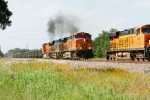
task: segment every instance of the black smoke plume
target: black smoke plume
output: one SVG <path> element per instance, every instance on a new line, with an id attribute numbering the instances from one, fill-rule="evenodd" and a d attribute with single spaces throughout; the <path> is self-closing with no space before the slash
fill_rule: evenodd
<path id="1" fill-rule="evenodd" d="M 66 16 L 62 14 L 58 14 L 60 15 L 56 15 L 54 18 L 50 17 L 50 19 L 47 25 L 48 25 L 48 33 L 51 39 L 54 39 L 52 38 L 56 36 L 56 35 L 61 37 L 66 34 L 70 34 L 71 35 L 79 31 L 79 28 L 77 26 L 78 17 L 77 19 L 76 17 L 71 15 L 72 16 Z"/>

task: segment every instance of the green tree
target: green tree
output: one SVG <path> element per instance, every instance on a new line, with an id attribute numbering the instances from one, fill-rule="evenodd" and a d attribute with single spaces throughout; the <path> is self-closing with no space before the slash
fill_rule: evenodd
<path id="1" fill-rule="evenodd" d="M 3 57 L 4 57 L 4 55 L 0 50 L 0 58 Z"/>
<path id="2" fill-rule="evenodd" d="M 31 51 L 29 49 L 25 49 L 15 48 L 13 49 L 11 49 L 4 55 L 7 56 L 14 54 L 26 52 Z"/>
<path id="3" fill-rule="evenodd" d="M 93 42 L 93 50 L 95 57 L 102 58 L 100 57 L 105 57 L 106 55 L 105 50 L 106 52 L 106 50 L 109 46 L 109 38 L 106 36 L 110 33 L 115 32 L 118 30 L 116 29 L 112 28 L 108 31 L 104 31 L 103 29 L 102 33 L 99 33 L 98 37 L 95 38 Z"/>
<path id="4" fill-rule="evenodd" d="M 7 5 L 8 2 L 3 0 L 0 0 L 0 27 L 3 31 L 6 27 L 7 26 L 11 26 L 11 21 L 9 19 L 12 14 L 11 10 L 10 12 Z"/>

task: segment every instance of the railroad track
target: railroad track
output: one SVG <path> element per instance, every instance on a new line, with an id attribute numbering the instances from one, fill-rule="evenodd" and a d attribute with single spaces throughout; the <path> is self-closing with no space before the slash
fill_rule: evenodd
<path id="1" fill-rule="evenodd" d="M 44 60 L 48 61 L 52 60 L 65 61 L 74 61 L 87 62 L 108 62 L 121 63 L 129 63 L 142 64 L 150 64 L 150 61 L 135 61 L 127 59 L 125 60 L 126 59 L 112 60 L 107 60 L 103 59 L 99 60 L 95 59 L 97 60 L 93 59 L 85 60 L 83 59 L 77 60 L 63 59 L 49 59 L 43 58 L 45 59 L 30 58 L 18 58 L 20 59 L 16 58 L 12 58 L 14 59 L 21 60 L 19 61 L 24 60 L 39 60 L 37 61 L 41 60 L 44 61 Z"/>
<path id="2" fill-rule="evenodd" d="M 128 60 L 121 59 L 123 60 L 95 60 L 91 59 L 87 61 L 92 62 L 109 62 L 122 63 L 130 63 L 143 64 L 150 64 L 150 61 L 135 61 L 127 59 Z"/>

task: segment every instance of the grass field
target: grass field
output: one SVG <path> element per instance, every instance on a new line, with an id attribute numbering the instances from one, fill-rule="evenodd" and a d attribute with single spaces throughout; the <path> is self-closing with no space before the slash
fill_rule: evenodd
<path id="1" fill-rule="evenodd" d="M 137 73 L 131 73 L 120 68 L 121 69 L 113 69 L 109 68 L 103 69 L 79 68 L 77 69 L 65 64 L 57 64 L 50 62 L 37 62 L 33 61 L 24 63 L 22 62 L 10 64 L 5 64 L 4 61 L 0 60 L 0 100 L 55 100 L 150 100 L 150 80 L 148 76 Z"/>

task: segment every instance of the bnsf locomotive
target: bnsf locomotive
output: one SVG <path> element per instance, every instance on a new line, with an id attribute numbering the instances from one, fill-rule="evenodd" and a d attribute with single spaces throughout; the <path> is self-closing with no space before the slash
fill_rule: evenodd
<path id="1" fill-rule="evenodd" d="M 145 61 L 150 60 L 150 25 L 141 25 L 143 26 L 127 29 L 126 29 L 123 31 L 119 31 L 112 33 L 108 34 L 108 36 L 110 40 L 110 45 L 108 50 L 106 50 L 106 59 L 108 60 L 125 59 L 131 59 L 137 61 Z"/>
<path id="2" fill-rule="evenodd" d="M 92 58 L 93 56 L 92 47 L 92 43 L 91 34 L 83 32 L 79 32 L 81 33 L 76 33 L 73 35 L 69 37 L 62 38 L 57 40 L 54 40 L 48 43 L 44 43 L 42 46 L 42 50 L 38 50 L 27 52 L 20 54 L 16 54 L 12 56 L 15 58 L 44 58 L 42 57 L 46 58 L 63 59 L 63 58 L 66 59 L 85 59 Z"/>

